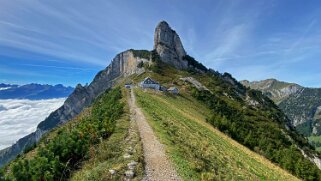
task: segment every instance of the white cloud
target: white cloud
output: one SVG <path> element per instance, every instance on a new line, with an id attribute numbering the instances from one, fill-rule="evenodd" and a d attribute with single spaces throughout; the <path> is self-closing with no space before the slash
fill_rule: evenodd
<path id="1" fill-rule="evenodd" d="M 2 90 L 6 90 L 12 88 L 10 87 L 2 87 L 1 86 L 0 91 Z"/>
<path id="2" fill-rule="evenodd" d="M 62 105 L 66 98 L 60 98 L 58 99 L 36 100 L 20 100 L 16 99 L 4 100 L 0 100 L 0 149 L 6 148 L 6 147 L 10 146 L 24 136 L 36 130 L 37 125 L 47 117 L 50 113 L 58 108 Z"/>

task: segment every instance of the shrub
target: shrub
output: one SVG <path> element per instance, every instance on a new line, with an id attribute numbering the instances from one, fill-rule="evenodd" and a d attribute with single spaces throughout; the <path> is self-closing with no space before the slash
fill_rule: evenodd
<path id="1" fill-rule="evenodd" d="M 47 145 L 39 147 L 37 154 L 32 159 L 20 158 L 12 165 L 12 179 L 17 180 L 67 180 L 71 172 L 79 167 L 83 160 L 89 159 L 89 151 L 90 147 L 100 142 L 99 139 L 103 139 L 109 137 L 113 132 L 115 125 L 115 121 L 120 118 L 123 112 L 123 103 L 120 102 L 121 96 L 120 88 L 111 90 L 104 94 L 94 102 L 89 116 L 83 118 L 73 126 L 61 128 L 60 129 L 55 137 L 51 139 Z"/>
<path id="2" fill-rule="evenodd" d="M 143 58 L 149 60 L 150 58 L 151 52 L 147 50 L 137 50 L 130 49 L 133 53 L 135 58 L 136 57 Z"/>
<path id="3" fill-rule="evenodd" d="M 238 105 L 225 101 L 220 95 L 204 90 L 205 91 L 200 91 L 192 87 L 191 89 L 192 95 L 200 101 L 204 103 L 212 110 L 212 114 L 207 119 L 208 122 L 237 141 L 251 149 L 263 155 L 272 161 L 278 164 L 283 168 L 289 171 L 293 174 L 305 180 L 321 180 L 321 174 L 317 167 L 308 160 L 304 158 L 300 150 L 287 138 L 287 134 L 290 134 L 291 138 L 296 141 L 297 144 L 301 146 L 309 147 L 306 141 L 302 140 L 295 132 L 288 132 L 283 128 L 282 115 L 275 105 L 269 105 L 274 103 L 263 101 L 263 95 L 256 91 L 250 91 L 249 94 L 254 100 L 261 100 L 262 108 L 253 110 L 242 106 L 241 110 Z M 214 88 L 212 91 L 215 92 Z M 269 104 L 265 106 L 264 104 Z"/>
<path id="4" fill-rule="evenodd" d="M 198 69 L 202 71 L 207 72 L 208 70 L 204 65 L 197 61 L 192 57 L 188 55 L 186 55 L 182 58 L 188 62 L 188 66 L 190 66 Z M 193 69 L 190 69 L 191 72 Z"/>
<path id="5" fill-rule="evenodd" d="M 156 50 L 152 50 L 154 51 L 151 51 L 151 56 L 153 64 L 150 66 L 150 70 L 154 72 L 162 75 L 163 73 L 163 62 L 162 62 L 160 57 L 158 53 L 157 54 Z"/>
<path id="6" fill-rule="evenodd" d="M 142 61 L 138 63 L 137 67 L 140 68 L 144 67 L 144 62 Z"/>

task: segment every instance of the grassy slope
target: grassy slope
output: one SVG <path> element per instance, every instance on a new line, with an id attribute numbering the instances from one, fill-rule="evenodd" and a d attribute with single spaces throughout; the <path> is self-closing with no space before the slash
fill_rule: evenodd
<path id="1" fill-rule="evenodd" d="M 143 92 L 140 90 L 136 90 L 137 100 L 140 106 L 143 110 L 149 122 L 160 139 L 162 143 L 166 145 L 167 152 L 174 163 L 180 175 L 186 180 L 280 180 L 298 180 L 285 171 L 271 163 L 271 162 L 234 141 L 205 122 L 205 115 L 208 115 L 209 111 L 207 108 L 199 103 L 190 96 L 186 94 L 182 94 L 182 96 L 173 97 L 151 92 Z"/>
<path id="2" fill-rule="evenodd" d="M 96 147 L 90 160 L 86 161 L 83 165 L 81 169 L 75 172 L 70 180 L 79 181 L 86 181 L 93 180 L 91 181 L 104 180 L 123 180 L 125 171 L 127 170 L 127 166 L 128 160 L 123 157 L 129 144 L 126 140 L 128 136 L 128 130 L 130 125 L 129 118 L 129 108 L 126 100 L 130 93 L 126 90 L 123 90 L 123 102 L 126 103 L 124 108 L 125 114 L 121 119 L 117 121 L 115 131 L 109 139 L 105 140 Z M 141 180 L 143 176 L 143 158 L 142 147 L 140 139 L 136 134 L 133 142 L 135 151 L 130 159 L 139 162 L 135 169 L 136 177 L 132 180 Z M 110 168 L 116 170 L 116 174 L 112 176 L 109 172 Z"/>

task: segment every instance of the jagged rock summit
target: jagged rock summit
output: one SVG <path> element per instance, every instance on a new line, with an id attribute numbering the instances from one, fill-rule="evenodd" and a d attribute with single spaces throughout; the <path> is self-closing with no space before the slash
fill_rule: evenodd
<path id="1" fill-rule="evenodd" d="M 181 41 L 177 33 L 172 29 L 171 28 L 167 22 L 163 21 L 161 21 L 157 26 L 155 30 L 154 39 L 154 48 L 160 56 L 162 61 L 171 65 L 179 69 L 184 69 L 188 68 L 188 62 L 183 59 L 187 55 L 185 51 Z"/>

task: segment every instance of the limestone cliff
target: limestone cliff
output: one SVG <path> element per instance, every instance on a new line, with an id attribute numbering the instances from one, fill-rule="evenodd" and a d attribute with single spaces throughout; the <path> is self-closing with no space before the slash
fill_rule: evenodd
<path id="1" fill-rule="evenodd" d="M 162 20 L 157 26 L 155 30 L 154 39 L 154 48 L 160 56 L 162 61 L 169 64 L 174 66 L 179 69 L 184 69 L 188 68 L 188 62 L 183 59 L 186 54 L 180 39 L 178 35 L 175 31 L 171 29 L 167 22 L 163 21 Z"/>

